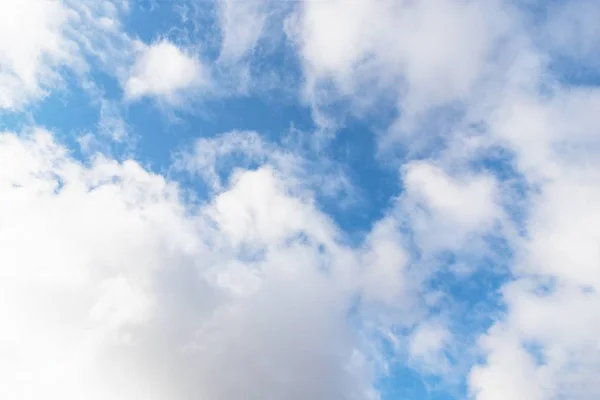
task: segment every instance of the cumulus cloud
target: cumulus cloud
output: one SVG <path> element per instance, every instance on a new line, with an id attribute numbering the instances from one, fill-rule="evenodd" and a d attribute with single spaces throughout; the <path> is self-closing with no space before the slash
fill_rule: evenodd
<path id="1" fill-rule="evenodd" d="M 16 2 L 3 2 L 0 6 L 0 108 L 12 111 L 23 111 L 26 106 L 45 97 L 56 89 L 64 89 L 67 85 L 68 77 L 77 76 L 75 82 L 85 89 L 92 92 L 94 98 L 99 97 L 96 84 L 88 75 L 90 64 L 98 63 L 104 71 L 118 78 L 122 77 L 122 68 L 128 64 L 136 46 L 135 42 L 122 29 L 120 18 L 126 10 L 125 3 L 118 1 L 71 1 L 25 0 Z"/>
<path id="2" fill-rule="evenodd" d="M 511 25 L 510 10 L 499 1 L 483 2 L 451 1 L 383 1 L 374 3 L 369 1 L 330 1 L 326 2 L 305 2 L 290 21 L 289 35 L 299 48 L 306 77 L 306 93 L 312 104 L 325 105 L 340 96 L 347 99 L 358 109 L 371 109 L 378 101 L 382 93 L 397 98 L 399 108 L 402 112 L 402 128 L 408 128 L 407 121 L 432 107 L 466 99 L 474 88 L 477 82 L 485 76 L 499 40 L 506 35 Z"/>
<path id="3" fill-rule="evenodd" d="M 362 250 L 343 246 L 339 232 L 331 220 L 316 209 L 311 199 L 287 189 L 285 177 L 268 167 L 238 173 L 224 190 L 202 206 L 183 203 L 177 185 L 140 167 L 135 161 L 118 162 L 98 155 L 88 166 L 79 162 L 46 131 L 38 130 L 20 136 L 10 133 L 0 134 L 0 204 L 1 284 L 0 372 L 5 383 L 0 388 L 4 398 L 36 399 L 42 396 L 53 399 L 102 398 L 154 399 L 205 398 L 296 399 L 314 398 L 375 399 L 373 367 L 359 331 L 347 319 L 354 295 L 363 291 L 359 277 L 363 270 L 381 261 L 389 264 L 376 270 L 392 277 L 391 248 L 378 240 L 373 247 L 379 258 L 362 265 Z M 401 280 L 401 265 L 395 272 Z"/>
<path id="4" fill-rule="evenodd" d="M 471 175 L 455 178 L 448 175 L 445 171 L 438 167 L 425 162 L 414 162 L 405 166 L 404 172 L 405 196 L 400 207 L 402 211 L 408 211 L 411 224 L 417 235 L 417 239 L 423 249 L 456 249 L 465 245 L 465 240 L 474 234 L 481 234 L 491 229 L 494 223 L 500 216 L 500 210 L 497 204 L 496 183 L 492 176 L 482 176 Z"/>
<path id="5" fill-rule="evenodd" d="M 507 106 L 512 111 L 501 113 L 506 119 L 498 119 L 494 127 L 502 140 L 508 139 L 515 150 L 518 164 L 527 180 L 536 190 L 532 195 L 526 226 L 527 234 L 515 244 L 518 256 L 513 270 L 518 280 L 505 285 L 503 293 L 509 311 L 482 340 L 482 346 L 489 354 L 487 364 L 474 368 L 471 379 L 474 391 L 481 399 L 495 399 L 513 392 L 517 397 L 586 399 L 598 396 L 600 388 L 595 382 L 598 372 L 597 323 L 594 310 L 598 299 L 598 279 L 597 266 L 599 262 L 597 222 L 598 209 L 596 200 L 599 178 L 596 154 L 599 145 L 596 133 L 599 122 L 592 111 L 597 101 L 596 90 L 564 90 L 560 87 L 549 99 L 529 93 L 516 101 L 524 107 Z M 515 366 L 524 369 L 517 372 L 510 371 Z"/>
<path id="6" fill-rule="evenodd" d="M 79 57 L 77 45 L 68 34 L 77 16 L 61 2 L 41 0 L 26 0 L 14 2 L 1 2 L 0 11 L 0 109 L 20 109 L 28 102 L 44 97 L 48 88 L 54 86 L 59 81 L 58 68 L 76 66 Z"/>
<path id="7" fill-rule="evenodd" d="M 135 100 L 145 97 L 152 97 L 170 104 L 175 104 L 181 101 L 182 96 L 199 89 L 206 88 L 209 84 L 209 72 L 195 55 L 189 54 L 168 41 L 163 40 L 146 47 L 138 57 L 124 86 L 125 97 L 130 100 Z"/>

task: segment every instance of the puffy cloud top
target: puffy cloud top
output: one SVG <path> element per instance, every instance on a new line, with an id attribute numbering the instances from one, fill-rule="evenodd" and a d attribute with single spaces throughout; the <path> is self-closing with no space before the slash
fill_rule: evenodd
<path id="1" fill-rule="evenodd" d="M 132 70 L 131 74 L 125 84 L 125 94 L 128 99 L 135 100 L 146 96 L 164 100 L 168 102 L 177 102 L 180 96 L 190 91 L 205 87 L 209 84 L 208 72 L 198 59 L 192 55 L 187 54 L 169 41 L 160 41 L 144 49 L 138 57 Z"/>

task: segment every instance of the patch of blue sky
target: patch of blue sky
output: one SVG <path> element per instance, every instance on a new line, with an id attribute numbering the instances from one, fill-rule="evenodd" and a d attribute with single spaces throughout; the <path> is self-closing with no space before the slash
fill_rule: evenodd
<path id="1" fill-rule="evenodd" d="M 409 359 L 407 354 L 399 353 L 397 348 L 388 340 L 382 337 L 378 340 L 379 346 L 382 356 L 386 358 L 387 367 L 385 371 L 381 373 L 379 378 L 375 386 L 379 392 L 382 400 L 395 399 L 393 400 L 402 399 L 411 400 L 415 399 L 432 400 L 453 400 L 467 397 L 467 389 L 464 379 L 460 378 L 451 382 L 443 380 L 439 375 L 425 371 L 414 366 Z"/>
<path id="2" fill-rule="evenodd" d="M 466 397 L 466 391 L 454 388 L 450 390 L 447 385 L 440 382 L 439 378 L 433 375 L 428 376 L 423 373 L 407 367 L 400 362 L 392 368 L 392 371 L 388 378 L 380 384 L 379 389 L 381 393 L 382 399 L 394 399 L 411 400 L 415 399 L 430 400 L 453 400 Z"/>
<path id="3" fill-rule="evenodd" d="M 57 133 L 57 137 L 71 148 L 75 148 L 76 139 L 87 130 L 96 125 L 100 116 L 98 105 L 93 104 L 94 100 L 90 96 L 85 90 L 77 86 L 74 81 L 69 79 L 66 83 L 69 89 L 62 91 L 56 91 L 31 108 L 31 112 L 37 124 Z"/>
<path id="4" fill-rule="evenodd" d="M 377 137 L 368 125 L 350 118 L 332 141 L 329 148 L 326 152 L 329 157 L 345 166 L 345 171 L 356 190 L 353 201 L 340 210 L 338 202 L 323 204 L 324 210 L 329 212 L 344 231 L 350 233 L 354 232 L 358 235 L 369 231 L 373 223 L 379 220 L 391 209 L 394 198 L 399 194 L 400 184 L 399 172 L 395 165 L 389 165 L 382 163 L 378 155 Z"/>
<path id="5" fill-rule="evenodd" d="M 600 66 L 600 56 L 591 62 L 585 63 L 581 62 L 582 58 L 578 57 L 567 57 L 563 56 L 553 59 L 550 65 L 550 70 L 560 83 L 572 86 L 588 87 L 600 86 L 600 69 L 597 67 Z"/>
<path id="6" fill-rule="evenodd" d="M 128 34 L 139 39 L 148 44 L 164 38 L 170 39 L 174 37 L 184 39 L 191 33 L 198 33 L 202 36 L 194 38 L 197 40 L 204 38 L 212 39 L 208 43 L 213 41 L 214 35 L 217 31 L 213 18 L 216 11 L 215 2 L 207 1 L 196 2 L 160 0 L 136 0 L 131 2 L 130 10 L 123 19 L 124 29 Z M 202 45 L 206 48 L 206 40 Z"/>

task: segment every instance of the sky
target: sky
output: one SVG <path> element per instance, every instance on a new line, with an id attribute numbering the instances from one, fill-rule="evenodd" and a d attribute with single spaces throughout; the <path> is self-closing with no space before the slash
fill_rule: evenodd
<path id="1" fill-rule="evenodd" d="M 402 400 L 600 399 L 600 72 L 600 1 L 589 0 L 0 0 L 0 398 L 19 400 Z"/>

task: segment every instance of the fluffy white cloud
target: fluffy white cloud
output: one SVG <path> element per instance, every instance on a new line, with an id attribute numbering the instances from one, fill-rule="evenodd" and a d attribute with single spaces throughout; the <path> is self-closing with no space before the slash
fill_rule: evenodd
<path id="1" fill-rule="evenodd" d="M 415 232 L 417 241 L 421 248 L 426 251 L 445 249 L 458 249 L 465 246 L 465 240 L 490 230 L 501 215 L 498 204 L 496 183 L 493 177 L 485 175 L 472 175 L 452 177 L 439 167 L 426 162 L 411 162 L 404 167 L 404 178 L 405 192 L 404 197 L 398 206 L 401 213 L 406 213 L 406 218 L 410 220 L 410 225 Z"/>
<path id="2" fill-rule="evenodd" d="M 89 166 L 76 161 L 47 132 L 38 130 L 21 137 L 10 133 L 0 134 L 0 247 L 4 248 L 0 257 L 0 374 L 3 378 L 0 394 L 3 398 L 36 399 L 42 396 L 52 399 L 183 399 L 198 396 L 217 399 L 302 399 L 311 398 L 376 399 L 373 370 L 360 335 L 347 317 L 354 296 L 364 290 L 361 274 L 379 262 L 388 263 L 369 274 L 381 271 L 388 279 L 395 274 L 389 260 L 402 252 L 386 245 L 385 232 L 376 235 L 373 250 L 377 257 L 362 265 L 363 251 L 342 246 L 336 227 L 304 196 L 293 195 L 282 176 L 269 167 L 237 173 L 230 185 L 201 207 L 183 203 L 176 185 L 130 161 L 121 163 L 99 156 Z M 401 280 L 401 264 L 395 272 Z M 394 284 L 385 291 L 397 290 Z"/>
<path id="3" fill-rule="evenodd" d="M 600 253 L 598 242 L 600 235 L 598 230 L 600 170 L 597 155 L 600 148 L 597 133 L 600 122 L 595 111 L 598 100 L 597 90 L 567 90 L 559 87 L 548 98 L 529 92 L 517 97 L 511 96 L 494 121 L 492 127 L 500 140 L 509 142 L 517 156 L 517 163 L 529 184 L 536 189 L 529 198 L 529 213 L 525 225 L 526 235 L 515 242 L 517 257 L 513 271 L 518 279 L 504 287 L 503 294 L 508 308 L 506 316 L 498 322 L 482 340 L 482 346 L 489 355 L 486 365 L 475 367 L 471 376 L 472 390 L 482 399 L 505 398 L 510 395 L 535 399 L 558 398 L 586 399 L 598 396 L 600 391 L 597 381 L 600 353 L 597 341 L 599 325 L 596 311 L 598 302 Z"/>
<path id="4" fill-rule="evenodd" d="M 523 279 L 505 287 L 505 297 L 508 303 L 509 313 L 504 321 L 498 324 L 479 342 L 488 355 L 486 364 L 474 368 L 470 377 L 471 389 L 482 399 L 500 399 L 511 395 L 536 399 L 561 398 L 584 399 L 593 398 L 600 394 L 600 387 L 597 383 L 597 377 L 600 372 L 598 360 L 600 353 L 598 345 L 599 322 L 596 311 L 599 300 L 597 293 L 587 292 L 561 283 L 549 293 L 541 294 L 537 280 Z"/>
<path id="5" fill-rule="evenodd" d="M 385 218 L 377 223 L 369 235 L 366 242 L 366 250 L 363 256 L 363 262 L 366 267 L 361 277 L 363 281 L 364 293 L 367 300 L 374 300 L 402 307 L 399 303 L 406 300 L 406 293 L 415 288 L 407 287 L 405 271 L 408 265 L 409 256 L 403 247 L 402 237 L 399 233 L 396 221 L 392 218 Z"/>
<path id="6" fill-rule="evenodd" d="M 69 33 L 77 16 L 61 2 L 44 0 L 24 0 L 22 1 L 5 1 L 0 4 L 0 109 L 20 109 L 28 102 L 45 96 L 47 89 L 60 80 L 56 68 L 75 66 L 79 57 L 77 44 L 70 38 Z"/>
<path id="7" fill-rule="evenodd" d="M 209 72 L 196 56 L 187 53 L 168 41 L 164 40 L 149 46 L 141 51 L 124 86 L 126 99 L 135 100 L 147 96 L 156 98 L 172 104 L 178 103 L 185 94 L 198 89 L 205 88 L 209 85 Z"/>
<path id="8" fill-rule="evenodd" d="M 106 72 L 120 79 L 123 74 L 123 67 L 129 63 L 136 45 L 122 30 L 120 19 L 127 6 L 121 1 L 78 1 L 24 0 L 3 2 L 0 6 L 0 108 L 12 111 L 23 111 L 25 106 L 48 95 L 52 90 L 64 88 L 67 74 L 78 77 L 76 82 L 91 93 L 94 99 L 102 97 L 95 83 L 90 80 L 87 74 L 91 63 L 98 62 Z"/>
<path id="9" fill-rule="evenodd" d="M 510 16 L 511 10 L 499 1 L 482 2 L 464 1 L 369 1 L 365 0 L 349 2 L 336 0 L 324 2 L 305 2 L 291 21 L 289 32 L 291 39 L 297 43 L 305 68 L 307 94 L 314 105 L 326 104 L 337 96 L 347 97 L 359 109 L 368 108 L 384 95 L 396 97 L 403 113 L 402 124 L 429 107 L 466 99 L 474 89 L 474 85 L 488 73 L 489 64 L 500 39 L 508 34 L 511 24 Z M 332 83 L 335 91 L 331 91 Z"/>

